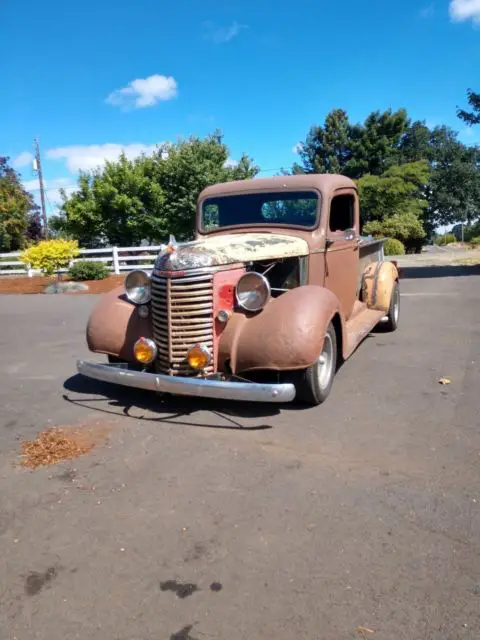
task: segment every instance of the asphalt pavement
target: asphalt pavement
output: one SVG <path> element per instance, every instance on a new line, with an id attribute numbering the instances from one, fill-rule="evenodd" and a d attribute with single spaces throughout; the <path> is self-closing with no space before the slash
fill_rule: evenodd
<path id="1" fill-rule="evenodd" d="M 404 270 L 400 329 L 395 333 L 372 333 L 339 372 L 330 398 L 323 406 L 311 409 L 162 398 L 79 378 L 74 371 L 76 357 L 88 357 L 84 336 L 86 319 L 97 299 L 93 296 L 0 296 L 0 639 L 5 640 L 294 640 L 345 640 L 364 637 L 381 640 L 478 640 L 480 633 L 480 276 L 478 268 L 441 267 Z M 33 471 L 18 467 L 20 442 L 53 425 L 104 429 L 109 439 L 82 458 Z M 452 384 L 439 385 L 439 378 L 448 377 Z"/>

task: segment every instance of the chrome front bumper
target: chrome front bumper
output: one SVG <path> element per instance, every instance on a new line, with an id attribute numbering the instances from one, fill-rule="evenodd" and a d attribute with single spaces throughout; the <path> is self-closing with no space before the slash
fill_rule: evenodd
<path id="1" fill-rule="evenodd" d="M 190 378 L 136 371 L 128 368 L 128 364 L 105 364 L 94 362 L 77 360 L 77 372 L 87 377 L 111 383 L 163 393 L 251 402 L 269 402 L 282 403 L 291 402 L 295 397 L 295 386 L 289 383 L 277 384 L 264 384 L 245 382 L 219 381 L 210 379 Z"/>

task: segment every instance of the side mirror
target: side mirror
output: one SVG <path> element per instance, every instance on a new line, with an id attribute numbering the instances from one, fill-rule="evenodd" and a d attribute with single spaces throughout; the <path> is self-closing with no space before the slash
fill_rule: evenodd
<path id="1" fill-rule="evenodd" d="M 344 239 L 347 241 L 352 241 L 356 240 L 357 236 L 356 230 L 353 228 L 349 228 L 351 229 L 346 229 L 344 232 Z"/>

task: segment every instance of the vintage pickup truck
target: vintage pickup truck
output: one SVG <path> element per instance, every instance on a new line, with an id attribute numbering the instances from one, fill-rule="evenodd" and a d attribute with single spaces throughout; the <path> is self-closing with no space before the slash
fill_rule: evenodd
<path id="1" fill-rule="evenodd" d="M 173 237 L 162 247 L 151 273 L 136 269 L 126 276 L 125 286 L 106 294 L 92 311 L 86 330 L 89 350 L 108 355 L 108 363 L 79 360 L 76 367 L 82 375 L 118 384 L 172 394 L 261 402 L 289 402 L 296 400 L 317 406 L 329 396 L 339 363 L 350 356 L 365 336 L 378 325 L 391 332 L 398 327 L 400 306 L 399 275 L 395 264 L 384 259 L 383 240 L 361 238 L 359 201 L 355 183 L 344 176 L 313 174 L 256 179 L 219 184 L 206 188 L 198 198 L 195 240 L 177 244 Z"/>

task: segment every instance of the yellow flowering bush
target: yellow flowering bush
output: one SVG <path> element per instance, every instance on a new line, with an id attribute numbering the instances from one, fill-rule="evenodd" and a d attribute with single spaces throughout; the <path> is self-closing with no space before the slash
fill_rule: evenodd
<path id="1" fill-rule="evenodd" d="M 42 241 L 40 243 L 25 250 L 19 260 L 35 269 L 40 269 L 44 274 L 49 276 L 63 268 L 67 268 L 72 260 L 79 255 L 79 249 L 77 240 L 62 240 L 56 239 L 52 240 Z"/>

